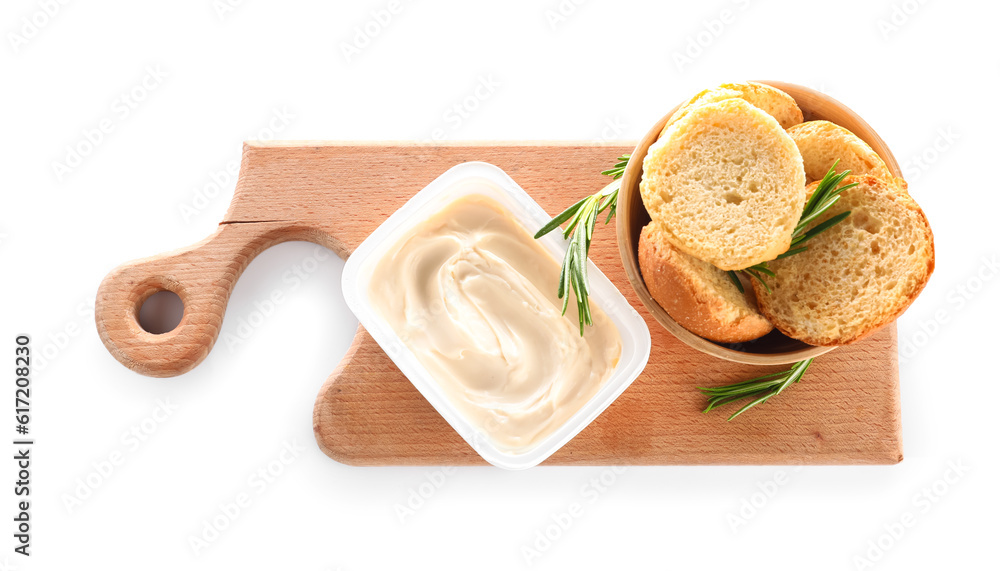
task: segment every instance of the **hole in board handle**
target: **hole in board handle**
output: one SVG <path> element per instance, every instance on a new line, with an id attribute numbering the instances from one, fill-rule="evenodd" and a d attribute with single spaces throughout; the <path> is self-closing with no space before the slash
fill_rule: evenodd
<path id="1" fill-rule="evenodd" d="M 158 335 L 173 331 L 180 323 L 184 313 L 184 305 L 177 293 L 167 290 L 160 290 L 148 297 L 141 305 L 137 314 L 137 320 L 141 328 L 149 333 Z"/>

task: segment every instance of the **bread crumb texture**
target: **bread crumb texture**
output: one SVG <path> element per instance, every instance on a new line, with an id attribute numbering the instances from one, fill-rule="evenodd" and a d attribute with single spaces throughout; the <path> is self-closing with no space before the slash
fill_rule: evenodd
<path id="1" fill-rule="evenodd" d="M 896 179 L 884 162 L 874 150 L 860 138 L 847 129 L 828 121 L 809 121 L 788 129 L 788 133 L 795 142 L 802 156 L 807 183 L 821 180 L 838 159 L 836 171 L 840 172 L 849 169 L 852 175 L 870 175 L 893 183 Z M 905 182 L 901 185 L 905 190 Z"/>
<path id="2" fill-rule="evenodd" d="M 640 190 L 644 204 L 652 219 L 658 223 L 667 240 L 683 252 L 725 270 L 740 269 L 774 258 L 788 249 L 793 231 L 801 214 L 805 199 L 805 178 L 801 156 L 796 145 L 773 117 L 741 99 L 728 99 L 694 107 L 669 127 L 644 158 Z"/>
<path id="3" fill-rule="evenodd" d="M 858 182 L 858 186 L 844 191 L 839 201 L 813 225 L 842 212 L 851 211 L 847 219 L 807 242 L 808 251 L 768 264 L 777 276 L 765 278 L 773 291 L 769 293 L 757 282 L 754 289 L 761 311 L 784 334 L 814 345 L 843 345 L 862 339 L 898 318 L 921 292 L 933 271 L 935 262 L 933 236 L 926 216 L 914 200 L 887 181 L 871 176 L 849 176 L 843 183 Z M 809 195 L 819 184 L 815 183 L 808 188 Z"/>

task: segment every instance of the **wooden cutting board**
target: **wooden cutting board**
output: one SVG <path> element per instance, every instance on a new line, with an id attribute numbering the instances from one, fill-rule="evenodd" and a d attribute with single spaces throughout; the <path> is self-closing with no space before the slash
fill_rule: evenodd
<path id="1" fill-rule="evenodd" d="M 448 168 L 465 161 L 488 161 L 505 170 L 552 215 L 608 182 L 599 172 L 634 146 L 578 143 L 481 143 L 430 145 L 399 143 L 246 143 L 234 199 L 223 222 L 211 237 L 186 249 L 126 264 L 111 272 L 99 288 L 96 313 L 99 334 L 111 353 L 128 367 L 150 376 L 173 376 L 190 370 L 208 354 L 219 333 L 228 298 L 240 274 L 257 253 L 281 241 L 305 240 L 324 245 L 344 257 L 399 206 Z M 652 352 L 645 370 L 626 392 L 586 429 L 544 463 L 550 465 L 783 464 L 892 464 L 902 460 L 897 345 L 894 325 L 864 341 L 818 357 L 804 379 L 770 402 L 727 422 L 728 410 L 700 413 L 706 401 L 695 386 L 725 384 L 774 370 L 720 360 L 703 354 L 676 340 L 645 311 L 624 275 L 613 228 L 597 228 L 591 257 L 646 320 L 652 336 Z M 345 357 L 320 390 L 314 409 L 314 428 L 319 447 L 334 460 L 353 465 L 453 465 L 486 464 L 431 407 L 361 327 Z M 165 288 L 178 293 L 186 307 L 179 327 L 160 336 L 147 333 L 137 324 L 137 310 L 148 296 Z"/>

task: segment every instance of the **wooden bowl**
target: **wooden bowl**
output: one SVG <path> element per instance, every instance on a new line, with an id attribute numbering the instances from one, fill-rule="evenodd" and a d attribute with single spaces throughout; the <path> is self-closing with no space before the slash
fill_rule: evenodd
<path id="1" fill-rule="evenodd" d="M 639 186 L 642 175 L 642 162 L 649 148 L 658 138 L 661 131 L 678 106 L 657 122 L 639 142 L 624 173 L 618 200 L 617 219 L 617 239 L 624 269 L 639 298 L 656 320 L 681 341 L 705 353 L 724 359 L 741 363 L 765 365 L 787 364 L 817 356 L 836 348 L 812 346 L 785 336 L 776 330 L 757 340 L 736 344 L 719 344 L 696 335 L 681 326 L 651 297 L 640 272 L 638 258 L 638 243 L 641 229 L 651 220 L 640 197 Z M 885 143 L 865 121 L 842 103 L 815 90 L 797 85 L 773 81 L 758 81 L 782 90 L 794 98 L 804 114 L 805 120 L 826 120 L 847 128 L 867 143 L 885 162 L 891 172 L 896 176 L 901 176 L 899 165 Z"/>

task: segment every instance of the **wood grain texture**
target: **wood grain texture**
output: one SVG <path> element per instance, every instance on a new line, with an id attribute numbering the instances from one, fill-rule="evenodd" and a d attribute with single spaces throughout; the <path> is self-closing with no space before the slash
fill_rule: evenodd
<path id="1" fill-rule="evenodd" d="M 720 360 L 685 346 L 647 316 L 653 339 L 652 355 L 644 372 L 602 415 L 542 465 L 805 464 L 893 464 L 902 460 L 895 328 L 887 329 L 868 340 L 818 358 L 804 379 L 770 402 L 728 423 L 726 409 L 702 415 L 705 400 L 694 387 L 706 384 L 723 384 L 761 374 L 761 367 Z M 319 393 L 314 412 L 314 428 L 320 448 L 332 458 L 351 465 L 481 465 L 485 463 L 436 412 L 399 371 L 392 366 L 368 334 L 360 329 L 351 349 Z"/>
<path id="2" fill-rule="evenodd" d="M 101 338 L 113 355 L 130 368 L 147 375 L 173 376 L 191 369 L 205 357 L 217 338 L 228 299 L 236 280 L 253 257 L 271 245 L 288 240 L 307 240 L 324 245 L 345 258 L 377 225 L 425 185 L 456 163 L 477 160 L 492 162 L 506 171 L 550 213 L 557 213 L 586 194 L 601 189 L 607 180 L 598 173 L 614 158 L 633 146 L 577 143 L 416 145 L 401 143 L 247 143 L 233 203 L 215 235 L 186 249 L 123 265 L 107 276 L 98 291 L 97 322 Z M 653 352 L 646 370 L 608 410 L 544 464 L 881 464 L 901 461 L 899 393 L 895 328 L 817 359 L 806 379 L 770 403 L 727 423 L 725 413 L 700 414 L 704 402 L 695 385 L 720 384 L 762 372 L 763 368 L 714 359 L 678 341 L 643 310 L 623 270 L 613 228 L 599 228 L 592 247 L 592 258 L 647 320 L 653 339 Z M 362 465 L 486 464 L 419 394 L 364 330 L 360 328 L 348 353 L 320 390 L 314 412 L 314 429 L 320 449 L 339 462 Z M 180 325 L 170 333 L 155 336 L 140 330 L 135 313 L 145 298 L 162 288 L 177 292 L 186 306 Z"/>

